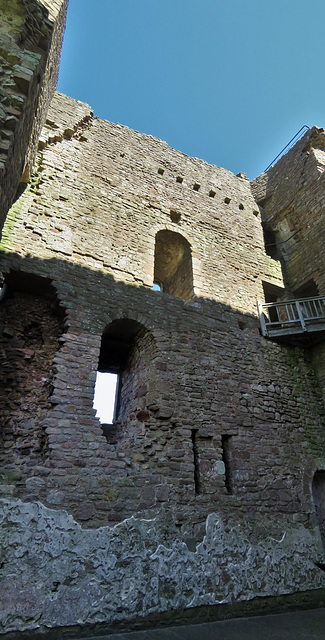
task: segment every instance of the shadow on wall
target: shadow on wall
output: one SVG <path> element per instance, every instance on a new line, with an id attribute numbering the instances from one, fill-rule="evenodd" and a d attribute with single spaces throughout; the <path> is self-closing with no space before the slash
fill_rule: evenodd
<path id="1" fill-rule="evenodd" d="M 318 523 L 320 530 L 324 553 L 325 555 L 325 470 L 318 470 L 315 474 L 313 479 L 312 488 L 312 492 Z"/>
<path id="2" fill-rule="evenodd" d="M 0 370 L 0 400 L 1 448 L 0 459 L 5 453 L 5 460 L 2 460 L 2 466 L 19 464 L 27 473 L 31 466 L 44 463 L 48 453 L 48 443 L 44 421 L 51 405 L 50 400 L 53 388 L 53 359 L 59 348 L 59 340 L 64 330 L 65 314 L 63 308 L 59 306 L 55 290 L 51 283 L 50 279 L 17 271 L 11 271 L 6 278 L 5 296 L 0 308 L 0 331 L 3 360 Z"/>
<path id="3" fill-rule="evenodd" d="M 291 428 L 296 447 L 304 436 L 290 423 L 282 424 L 269 409 L 277 402 L 277 409 L 284 412 L 287 396 L 275 388 L 278 371 L 275 360 L 279 359 L 281 371 L 289 383 L 291 398 L 309 399 L 309 414 L 315 417 L 315 432 L 309 437 L 317 454 L 323 445 L 317 429 L 318 391 L 308 386 L 301 391 L 300 376 L 292 371 L 298 360 L 303 367 L 303 351 L 269 343 L 259 336 L 258 318 L 243 314 L 215 301 L 195 298 L 190 301 L 117 281 L 111 275 L 55 259 L 45 260 L 2 253 L 2 269 L 7 275 L 8 293 L 0 303 L 1 328 L 0 348 L 5 355 L 3 433 L 10 446 L 2 446 L 3 476 L 15 473 L 15 496 L 47 502 L 49 494 L 54 505 L 66 508 L 85 522 L 116 522 L 140 510 L 147 514 L 163 504 L 184 506 L 177 519 L 190 528 L 192 516 L 203 522 L 211 508 L 229 509 L 229 498 L 240 507 L 246 497 L 246 481 L 254 485 L 254 510 L 261 458 L 270 472 L 278 453 L 278 439 L 288 455 L 294 444 L 287 438 Z M 117 433 L 112 430 L 105 435 L 92 407 L 96 370 L 119 373 L 121 382 L 116 413 Z M 287 492 L 291 511 L 300 508 L 296 499 L 304 489 L 292 479 L 293 493 Z M 274 503 L 272 483 L 268 483 L 259 494 L 262 501 Z M 265 437 L 275 455 L 263 455 Z M 252 456 L 252 437 L 261 457 Z M 26 492 L 24 483 L 32 477 L 32 491 Z M 77 482 L 79 491 L 72 491 L 68 482 Z M 84 470 L 91 468 L 91 486 Z"/>

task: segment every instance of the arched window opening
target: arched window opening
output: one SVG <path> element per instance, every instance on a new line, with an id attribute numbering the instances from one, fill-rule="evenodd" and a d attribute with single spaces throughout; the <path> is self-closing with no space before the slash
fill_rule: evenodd
<path id="1" fill-rule="evenodd" d="M 193 277 L 191 248 L 189 243 L 181 234 L 167 230 L 163 230 L 158 232 L 156 236 L 155 249 L 154 283 L 159 283 L 163 291 L 177 297 L 187 300 L 192 299 L 194 295 L 193 284 Z"/>
<path id="2" fill-rule="evenodd" d="M 318 523 L 320 530 L 323 547 L 325 552 L 325 470 L 320 470 L 315 473 L 313 480 L 312 487 L 312 492 Z"/>
<path id="3" fill-rule="evenodd" d="M 138 360 L 141 353 L 140 342 L 147 332 L 143 325 L 131 319 L 114 320 L 103 333 L 101 344 L 94 395 L 94 407 L 97 411 L 96 415 L 103 426 L 105 435 L 109 435 L 105 426 L 112 424 L 121 419 L 127 412 L 132 400 L 136 395 L 137 388 L 140 384 L 139 379 L 140 369 Z"/>
<path id="4" fill-rule="evenodd" d="M 163 287 L 162 282 L 154 281 L 153 284 L 152 289 L 155 291 L 163 291 Z"/>

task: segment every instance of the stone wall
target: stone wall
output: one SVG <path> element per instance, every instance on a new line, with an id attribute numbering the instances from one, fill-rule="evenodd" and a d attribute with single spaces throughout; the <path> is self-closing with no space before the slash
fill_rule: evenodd
<path id="1" fill-rule="evenodd" d="M 304 349 L 268 342 L 260 334 L 255 302 L 263 297 L 263 283 L 283 287 L 281 263 L 266 254 L 259 210 L 245 177 L 188 157 L 156 139 L 95 118 L 88 106 L 56 93 L 41 136 L 35 171 L 28 186 L 12 207 L 3 230 L 0 266 L 8 286 L 0 304 L 2 319 L 1 354 L 6 363 L 3 460 L 1 480 L 5 523 L 12 522 L 19 542 L 23 525 L 33 539 L 37 519 L 48 533 L 49 549 L 43 541 L 19 557 L 21 580 L 33 586 L 33 595 L 23 606 L 18 586 L 3 615 L 3 624 L 10 629 L 130 618 L 165 610 L 293 592 L 323 586 L 323 572 L 314 564 L 322 560 L 322 546 L 312 495 L 312 481 L 316 469 L 324 468 L 323 407 L 320 387 Z M 115 425 L 101 425 L 92 406 L 96 371 L 106 365 L 119 371 L 122 388 L 120 406 Z M 6 576 L 18 565 L 4 525 L 6 556 L 1 572 Z M 73 576 L 62 571 L 65 556 L 72 545 L 76 569 Z M 50 575 L 46 556 L 53 553 L 58 562 L 54 584 Z M 116 601 L 97 606 L 109 584 Z M 153 291 L 154 278 L 166 280 L 167 290 Z M 29 573 L 40 553 L 44 569 Z M 85 566 L 91 548 L 96 558 Z M 34 337 L 31 314 L 39 326 Z M 119 561 L 115 559 L 115 545 L 120 546 Z M 20 451 L 20 442 L 27 442 L 23 456 Z M 164 257 L 156 258 L 159 243 Z M 55 540 L 64 539 L 58 551 Z M 128 539 L 132 530 L 134 550 Z M 18 620 L 21 605 L 25 615 Z"/>
<path id="2" fill-rule="evenodd" d="M 314 566 L 315 559 L 321 558 L 318 530 L 306 530 L 302 524 L 296 523 L 288 529 L 285 519 L 277 522 L 278 531 L 276 537 L 265 531 L 256 541 L 256 532 L 247 524 L 243 526 L 228 519 L 224 521 L 213 513 L 208 517 L 205 535 L 201 543 L 190 550 L 184 542 L 176 538 L 168 543 L 164 541 L 156 520 L 130 518 L 113 528 L 105 527 L 95 530 L 83 529 L 65 512 L 47 509 L 39 503 L 28 504 L 18 501 L 13 502 L 3 501 L 1 513 L 1 531 L 2 560 L 7 570 L 7 576 L 0 585 L 2 623 L 7 632 L 32 630 L 36 637 L 36 631 L 63 626 L 74 631 L 69 637 L 75 636 L 77 625 L 89 628 L 92 634 L 104 625 L 106 632 L 113 623 L 125 622 L 128 630 L 135 620 L 140 621 L 150 614 L 158 622 L 159 615 L 169 611 L 171 621 L 173 612 L 182 612 L 184 621 L 186 608 L 197 608 L 262 598 L 272 595 L 283 595 L 300 590 L 320 589 L 325 586 L 324 572 Z"/>
<path id="3" fill-rule="evenodd" d="M 297 298 L 319 296 L 325 295 L 325 273 L 324 254 L 325 220 L 324 210 L 325 198 L 325 132 L 321 128 L 313 127 L 303 137 L 274 167 L 253 181 L 252 190 L 261 208 L 263 225 L 272 232 L 271 242 L 275 243 L 274 250 L 283 267 L 287 298 Z M 323 338 L 309 353 L 321 388 L 325 395 L 325 343 Z"/>
<path id="4" fill-rule="evenodd" d="M 1 23 L 0 28 L 0 235 L 6 214 L 15 196 L 19 183 L 28 181 L 35 157 L 41 128 L 44 123 L 51 98 L 56 87 L 64 28 L 68 0 L 0 0 Z"/>
<path id="5" fill-rule="evenodd" d="M 298 143 L 268 171 L 252 182 L 252 191 L 262 209 L 262 219 L 266 228 L 272 231 L 278 255 L 285 266 L 285 279 L 288 292 L 292 295 L 303 288 L 311 279 L 315 282 L 319 295 L 325 295 L 325 277 L 323 247 L 323 240 L 325 233 L 324 198 L 325 173 L 325 130 L 314 127 L 308 131 Z"/>
<path id="6" fill-rule="evenodd" d="M 26 478 L 33 475 L 35 466 L 42 465 L 48 456 L 48 445 L 46 432 L 44 426 L 44 419 L 49 409 L 49 398 L 52 388 L 52 364 L 54 356 L 59 348 L 58 340 L 62 332 L 60 318 L 53 308 L 50 283 L 45 294 L 33 293 L 32 278 L 29 278 L 24 287 L 19 273 L 19 281 L 8 283 L 8 292 L 0 312 L 1 322 L 0 327 L 3 360 L 0 375 L 1 439 L 1 469 L 11 468 L 13 476 L 19 481 L 19 469 L 23 470 Z M 36 291 L 39 284 L 37 280 L 34 286 Z"/>

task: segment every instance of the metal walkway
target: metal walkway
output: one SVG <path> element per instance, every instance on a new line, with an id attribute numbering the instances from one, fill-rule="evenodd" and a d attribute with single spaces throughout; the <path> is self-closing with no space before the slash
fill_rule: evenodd
<path id="1" fill-rule="evenodd" d="M 284 301 L 272 303 L 266 303 L 258 302 L 258 310 L 262 334 L 265 337 L 277 339 L 296 335 L 312 337 L 308 334 L 314 334 L 314 338 L 319 337 L 319 333 L 325 331 L 325 297 L 306 298 L 297 300 Z"/>

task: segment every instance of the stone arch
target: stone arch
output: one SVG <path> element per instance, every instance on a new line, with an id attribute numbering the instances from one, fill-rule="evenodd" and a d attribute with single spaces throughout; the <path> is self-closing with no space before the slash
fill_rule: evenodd
<path id="1" fill-rule="evenodd" d="M 317 470 L 314 475 L 312 485 L 312 492 L 318 523 L 320 530 L 323 547 L 325 554 L 325 470 Z"/>
<path id="2" fill-rule="evenodd" d="M 156 233 L 155 242 L 154 275 L 154 282 L 158 283 L 163 291 L 177 297 L 187 300 L 191 300 L 194 296 L 192 256 L 191 246 L 184 236 L 176 232 L 164 229 Z"/>
<path id="3" fill-rule="evenodd" d="M 144 310 L 145 312 L 145 307 L 141 307 L 141 311 L 136 308 L 130 308 L 127 302 L 124 304 L 122 304 L 116 308 L 111 310 L 103 316 L 100 320 L 102 329 L 102 336 L 107 329 L 113 322 L 117 321 L 126 320 L 130 320 L 135 322 L 143 326 L 146 331 L 150 331 L 154 335 L 158 327 L 156 322 L 151 318 L 149 314 L 141 312 Z"/>

